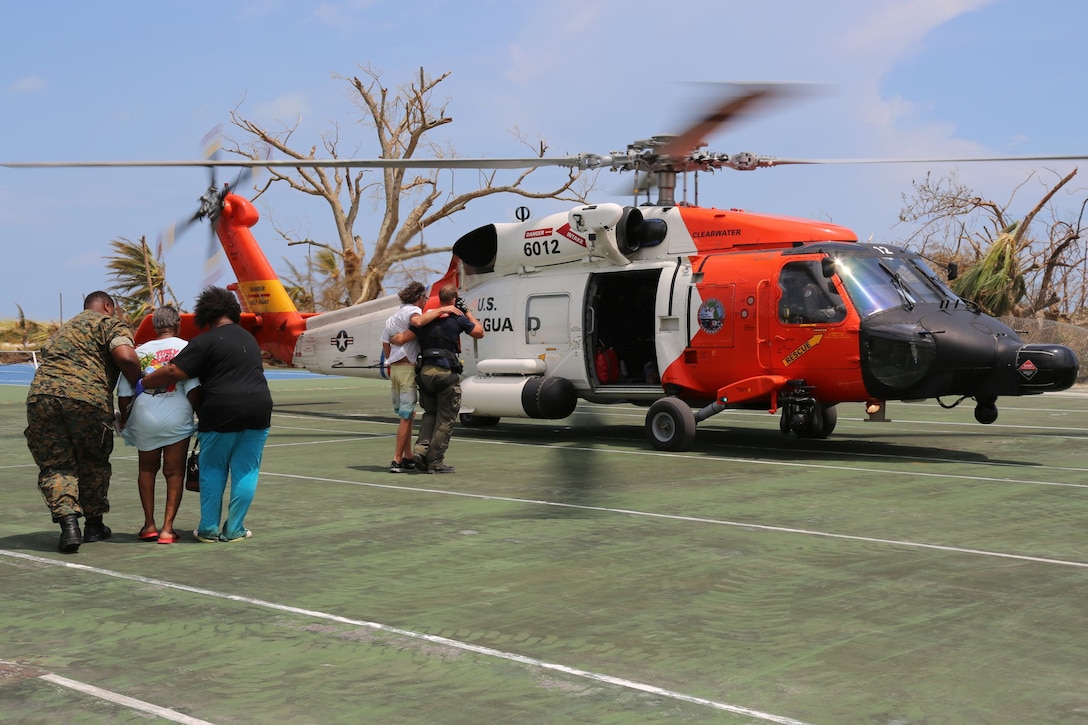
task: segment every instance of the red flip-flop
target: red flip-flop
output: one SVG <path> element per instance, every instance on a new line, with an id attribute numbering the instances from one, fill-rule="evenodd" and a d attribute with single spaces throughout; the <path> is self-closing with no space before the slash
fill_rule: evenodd
<path id="1" fill-rule="evenodd" d="M 178 538 L 176 532 L 170 534 L 162 533 L 158 534 L 158 544 L 172 544 L 177 542 Z"/>
<path id="2" fill-rule="evenodd" d="M 160 535 L 158 531 L 154 529 L 145 532 L 142 528 L 138 535 L 138 540 L 148 542 L 158 540 Z"/>

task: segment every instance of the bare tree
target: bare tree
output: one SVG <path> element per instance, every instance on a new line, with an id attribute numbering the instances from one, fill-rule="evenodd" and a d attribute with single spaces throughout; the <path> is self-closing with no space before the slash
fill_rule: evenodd
<path id="1" fill-rule="evenodd" d="M 292 244 L 309 244 L 334 251 L 342 260 L 342 275 L 349 299 L 355 303 L 373 299 L 382 293 L 383 280 L 393 267 L 434 253 L 450 251 L 451 247 L 431 247 L 422 238 L 426 228 L 462 210 L 473 200 L 501 193 L 511 193 L 534 199 L 551 198 L 584 202 L 587 190 L 573 190 L 580 173 L 573 170 L 559 187 L 538 193 L 521 187 L 532 170 L 522 172 L 509 184 L 498 183 L 497 172 L 479 172 L 479 187 L 463 194 L 445 190 L 440 182 L 442 171 L 420 173 L 403 169 L 382 169 L 379 181 L 372 170 L 297 167 L 291 172 L 273 169 L 268 184 L 281 181 L 302 192 L 324 199 L 332 213 L 338 238 L 335 244 L 295 238 L 280 228 L 276 230 Z M 448 72 L 432 79 L 421 67 L 418 77 L 394 92 L 381 83 L 381 73 L 368 66 L 355 78 L 336 77 L 346 82 L 366 124 L 374 129 L 382 159 L 411 158 L 424 149 L 437 159 L 454 157 L 451 151 L 430 140 L 427 133 L 454 120 L 446 115 L 446 102 L 439 104 L 434 98 L 437 86 L 449 76 Z M 255 159 L 266 157 L 269 147 L 291 159 L 316 159 L 316 145 L 305 152 L 293 149 L 290 142 L 301 121 L 277 133 L 241 115 L 236 108 L 231 114 L 233 124 L 255 140 L 245 145 L 237 143 L 228 151 Z M 365 241 L 354 229 L 365 204 L 372 200 L 382 217 L 374 238 Z M 321 136 L 326 157 L 341 158 L 339 126 Z M 548 148 L 542 141 L 533 151 L 543 157 Z"/>
<path id="2" fill-rule="evenodd" d="M 1088 247 L 1085 243 L 1085 210 L 1088 200 L 1082 189 L 1076 192 L 1084 196 L 1074 206 L 1055 204 L 1055 197 L 1077 174 L 1076 168 L 1050 185 L 1041 181 L 1044 194 L 1022 218 L 1010 212 L 1016 195 L 1037 175 L 1033 173 L 1015 189 L 1004 204 L 986 199 L 959 183 L 954 174 L 934 180 L 928 173 L 924 180 L 914 182 L 912 195 L 905 194 L 900 223 L 917 225 L 904 242 L 941 263 L 955 262 L 966 270 L 952 286 L 958 294 L 979 304 L 992 314 L 1074 319 L 1084 316 L 1088 302 Z"/>

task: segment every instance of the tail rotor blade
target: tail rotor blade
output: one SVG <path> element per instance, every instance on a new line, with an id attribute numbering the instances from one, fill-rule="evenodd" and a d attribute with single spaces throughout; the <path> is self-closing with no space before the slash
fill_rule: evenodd
<path id="1" fill-rule="evenodd" d="M 213 224 L 210 229 L 209 242 L 203 268 L 203 285 L 208 286 L 213 285 L 220 277 L 222 274 L 223 251 L 218 243 L 218 238 Z"/>
<path id="2" fill-rule="evenodd" d="M 159 233 L 157 240 L 158 245 L 162 253 L 168 252 L 175 244 L 177 239 L 181 236 L 195 223 L 201 220 L 201 213 L 197 212 L 176 222 L 171 224 Z"/>
<path id="3" fill-rule="evenodd" d="M 248 185 L 254 176 L 252 167 L 243 167 L 236 178 L 234 184 L 230 186 L 230 190 L 235 193 L 244 185 Z"/>
<path id="4" fill-rule="evenodd" d="M 219 161 L 219 153 L 222 147 L 222 124 L 218 124 L 206 134 L 201 141 L 204 158 L 208 160 Z M 209 188 L 213 189 L 217 188 L 217 183 L 215 166 L 209 166 L 210 177 L 209 180 Z"/>

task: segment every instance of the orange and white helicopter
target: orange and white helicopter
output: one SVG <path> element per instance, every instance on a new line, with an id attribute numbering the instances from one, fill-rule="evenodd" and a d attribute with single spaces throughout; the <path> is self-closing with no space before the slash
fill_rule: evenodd
<path id="1" fill-rule="evenodd" d="M 838 403 L 857 402 L 878 417 L 887 401 L 936 398 L 974 399 L 976 420 L 987 425 L 997 419 L 997 398 L 1064 390 L 1076 381 L 1079 363 L 1072 349 L 1056 344 L 1026 344 L 1015 331 L 956 296 L 919 255 L 897 247 L 861 243 L 850 229 L 822 222 L 692 205 L 674 198 L 678 174 L 724 168 L 747 170 L 789 163 L 824 163 L 745 154 L 727 155 L 706 151 L 701 137 L 745 108 L 775 94 L 774 86 L 757 86 L 719 105 L 683 134 L 633 143 L 625 153 L 534 159 L 399 159 L 306 161 L 305 166 L 504 168 L 555 166 L 642 172 L 656 177 L 658 201 L 642 205 L 590 204 L 524 222 L 488 224 L 458 238 L 448 269 L 431 287 L 431 306 L 441 285 L 455 283 L 487 333 L 463 348 L 462 424 L 492 426 L 502 418 L 565 419 L 580 399 L 600 403 L 629 402 L 649 407 L 644 424 L 651 445 L 660 450 L 683 450 L 691 446 L 698 422 L 728 409 L 761 409 L 780 414 L 780 431 L 803 438 L 826 438 L 835 430 Z M 214 186 L 202 198 L 201 216 L 210 219 L 236 276 L 246 326 L 273 358 L 319 373 L 375 378 L 387 375 L 379 339 L 386 320 L 400 304 L 395 295 L 320 314 L 299 313 L 250 232 L 259 214 L 246 198 Z M 301 166 L 296 161 L 86 162 L 79 166 Z M 144 320 L 137 338 L 151 339 L 150 320 Z M 197 334 L 188 317 L 181 336 Z M 61 166 L 70 164 L 46 163 L 11 166 Z"/>

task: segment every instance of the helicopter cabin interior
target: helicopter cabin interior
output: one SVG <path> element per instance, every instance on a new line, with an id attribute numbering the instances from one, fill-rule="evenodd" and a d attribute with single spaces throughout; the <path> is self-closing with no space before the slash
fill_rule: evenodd
<path id="1" fill-rule="evenodd" d="M 840 322 L 846 318 L 846 308 L 839 292 L 830 278 L 830 269 L 826 274 L 820 262 L 810 260 L 806 261 L 790 262 L 783 266 L 779 276 L 779 285 L 781 292 L 778 309 L 779 319 L 783 324 L 826 324 Z"/>
<path id="2" fill-rule="evenodd" d="M 587 292 L 585 329 L 586 333 L 585 345 L 587 350 L 592 350 L 590 376 L 597 386 L 635 386 L 642 385 L 658 387 L 660 383 L 655 342 L 655 303 L 661 269 L 592 274 Z"/>

